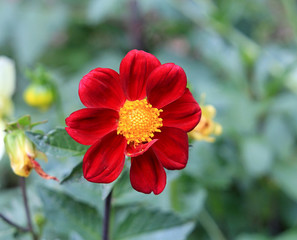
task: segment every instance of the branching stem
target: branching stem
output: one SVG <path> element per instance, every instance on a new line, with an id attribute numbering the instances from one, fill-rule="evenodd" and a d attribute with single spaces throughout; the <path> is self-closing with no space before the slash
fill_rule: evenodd
<path id="1" fill-rule="evenodd" d="M 2 214 L 0 212 L 0 218 L 8 224 L 14 227 L 20 231 L 23 232 L 29 232 L 29 229 L 27 228 L 25 228 L 13 222 L 6 217 Z"/>

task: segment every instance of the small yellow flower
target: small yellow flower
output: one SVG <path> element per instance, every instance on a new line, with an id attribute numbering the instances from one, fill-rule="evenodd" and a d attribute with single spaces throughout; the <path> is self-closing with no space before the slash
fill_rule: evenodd
<path id="1" fill-rule="evenodd" d="M 213 121 L 214 116 L 215 117 L 216 113 L 216 109 L 211 105 L 204 105 L 206 106 L 201 106 L 202 114 L 201 119 L 197 126 L 190 132 L 189 133 L 190 138 L 200 141 L 214 142 L 216 138 L 212 136 L 214 135 L 218 136 L 221 135 L 223 130 L 221 125 L 218 123 Z"/>

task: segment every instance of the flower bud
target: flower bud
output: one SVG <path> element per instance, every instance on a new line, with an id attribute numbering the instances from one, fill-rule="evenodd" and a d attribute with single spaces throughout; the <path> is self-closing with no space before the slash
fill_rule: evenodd
<path id="1" fill-rule="evenodd" d="M 34 144 L 25 134 L 24 129 L 15 129 L 8 132 L 4 138 L 5 148 L 10 160 L 11 167 L 15 174 L 24 177 L 28 177 L 33 169 L 43 178 L 48 179 L 52 179 L 58 181 L 58 179 L 49 175 L 44 172 L 39 163 L 34 160 L 38 157 L 46 161 L 48 160 L 45 154 L 37 150 Z"/>
<path id="2" fill-rule="evenodd" d="M 53 90 L 50 86 L 46 85 L 38 84 L 34 83 L 30 85 L 29 85 L 25 91 L 24 94 L 24 99 L 27 104 L 31 106 L 39 108 L 41 110 L 46 110 L 51 106 L 54 101 L 54 94 Z"/>
<path id="3" fill-rule="evenodd" d="M 35 147 L 32 142 L 28 139 L 23 131 L 19 129 L 18 129 L 6 134 L 6 135 L 4 140 L 5 144 L 6 151 L 10 159 L 11 166 L 15 174 L 24 177 L 28 177 L 33 167 L 33 163 L 32 163 L 31 159 L 34 159 L 37 155 L 37 153 Z"/>

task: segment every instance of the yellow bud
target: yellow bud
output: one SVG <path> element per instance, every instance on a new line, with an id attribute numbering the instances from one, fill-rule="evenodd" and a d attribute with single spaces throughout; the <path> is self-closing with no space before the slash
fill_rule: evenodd
<path id="1" fill-rule="evenodd" d="M 33 168 L 33 164 L 31 160 L 35 158 L 37 154 L 37 152 L 34 145 L 26 136 L 24 131 L 19 129 L 18 129 L 11 132 L 7 133 L 4 139 L 5 147 L 7 153 L 10 159 L 11 168 L 12 168 L 15 174 L 23 177 L 27 177 L 31 174 L 30 173 Z"/>
<path id="2" fill-rule="evenodd" d="M 53 90 L 49 87 L 45 85 L 36 84 L 32 84 L 25 90 L 24 95 L 24 99 L 27 104 L 31 106 L 39 108 L 41 110 L 46 110 L 50 107 L 54 100 L 54 95 Z"/>

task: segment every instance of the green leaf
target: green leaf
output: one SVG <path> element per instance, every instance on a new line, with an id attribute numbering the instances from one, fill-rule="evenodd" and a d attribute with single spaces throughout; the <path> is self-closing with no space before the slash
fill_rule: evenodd
<path id="1" fill-rule="evenodd" d="M 21 117 L 14 122 L 8 123 L 6 127 L 8 131 L 12 131 L 18 129 L 31 129 L 31 116 L 29 115 L 25 115 Z"/>
<path id="2" fill-rule="evenodd" d="M 79 162 L 72 170 L 68 175 L 61 180 L 61 184 L 71 181 L 75 181 L 79 180 L 82 176 L 83 175 L 82 166 L 82 162 Z"/>
<path id="3" fill-rule="evenodd" d="M 245 168 L 249 175 L 256 177 L 256 176 L 260 176 L 267 173 L 270 169 L 273 162 L 273 156 L 272 152 L 269 148 L 266 143 L 258 139 L 253 138 L 249 138 L 243 142 L 242 147 L 242 152 L 241 152 L 243 160 L 243 164 Z"/>
<path id="4" fill-rule="evenodd" d="M 71 155 L 81 155 L 85 153 L 85 151 L 90 147 L 88 146 L 82 145 L 74 141 L 68 134 L 65 129 L 58 128 L 51 131 L 47 134 L 45 135 L 38 133 L 30 132 L 26 132 L 27 136 L 34 142 L 39 150 L 47 154 L 49 154 L 58 157 L 65 157 Z"/>
<path id="5" fill-rule="evenodd" d="M 197 181 L 189 176 L 184 174 L 170 182 L 169 186 L 170 190 L 170 199 L 172 208 L 182 216 L 186 217 L 190 217 L 197 216 L 200 212 L 204 205 L 206 200 L 207 194 L 206 190 L 201 187 Z"/>
<path id="6" fill-rule="evenodd" d="M 267 240 L 270 239 L 265 236 L 260 234 L 242 234 L 237 238 L 235 239 L 238 240 Z"/>
<path id="7" fill-rule="evenodd" d="M 122 240 L 145 240 L 160 239 L 181 240 L 186 239 L 188 235 L 192 230 L 194 226 L 194 222 L 188 222 L 184 221 L 177 216 L 171 213 L 167 213 L 156 210 L 143 209 L 137 208 L 132 210 L 126 208 L 116 213 L 115 219 L 116 221 L 115 227 L 113 231 L 114 235 L 113 239 Z"/>
<path id="8" fill-rule="evenodd" d="M 87 15 L 88 19 L 91 23 L 98 23 L 104 20 L 109 17 L 110 17 L 110 15 L 116 12 L 115 9 L 118 8 L 119 3 L 120 5 L 119 1 L 115 0 L 103 1 L 105 0 L 91 0 L 88 6 L 87 12 L 88 11 Z"/>
<path id="9" fill-rule="evenodd" d="M 50 189 L 43 187 L 39 189 L 39 194 L 43 203 L 47 222 L 46 224 L 49 229 L 49 226 L 54 233 L 58 233 L 66 237 L 70 232 L 75 231 L 82 236 L 84 236 L 84 239 L 93 240 L 101 239 L 101 231 L 102 221 L 96 209 L 84 203 L 75 200 L 67 195 L 63 193 L 54 191 Z"/>
<path id="10" fill-rule="evenodd" d="M 64 184 L 76 182 L 81 184 L 81 180 L 83 175 L 82 162 L 79 162 L 72 170 L 68 175 L 61 180 L 61 184 Z M 92 183 L 93 186 L 98 185 L 99 187 L 99 189 L 95 188 L 101 195 L 101 199 L 103 200 L 107 197 L 114 187 L 118 180 L 122 178 L 123 175 L 127 174 L 127 171 L 124 169 L 122 174 L 114 181 L 108 184 L 97 184 L 93 185 Z"/>
<path id="11" fill-rule="evenodd" d="M 297 200 L 297 187 L 296 189 L 297 176 L 296 171 L 297 173 L 297 162 L 295 161 L 292 161 L 288 162 L 278 162 L 274 167 L 272 174 L 273 179 L 277 182 L 280 187 L 286 194 L 292 198 L 292 199 Z"/>
<path id="12" fill-rule="evenodd" d="M 276 240 L 296 240 L 297 238 L 297 230 L 295 229 L 291 230 L 290 230 L 283 233 L 279 236 L 273 239 Z"/>

